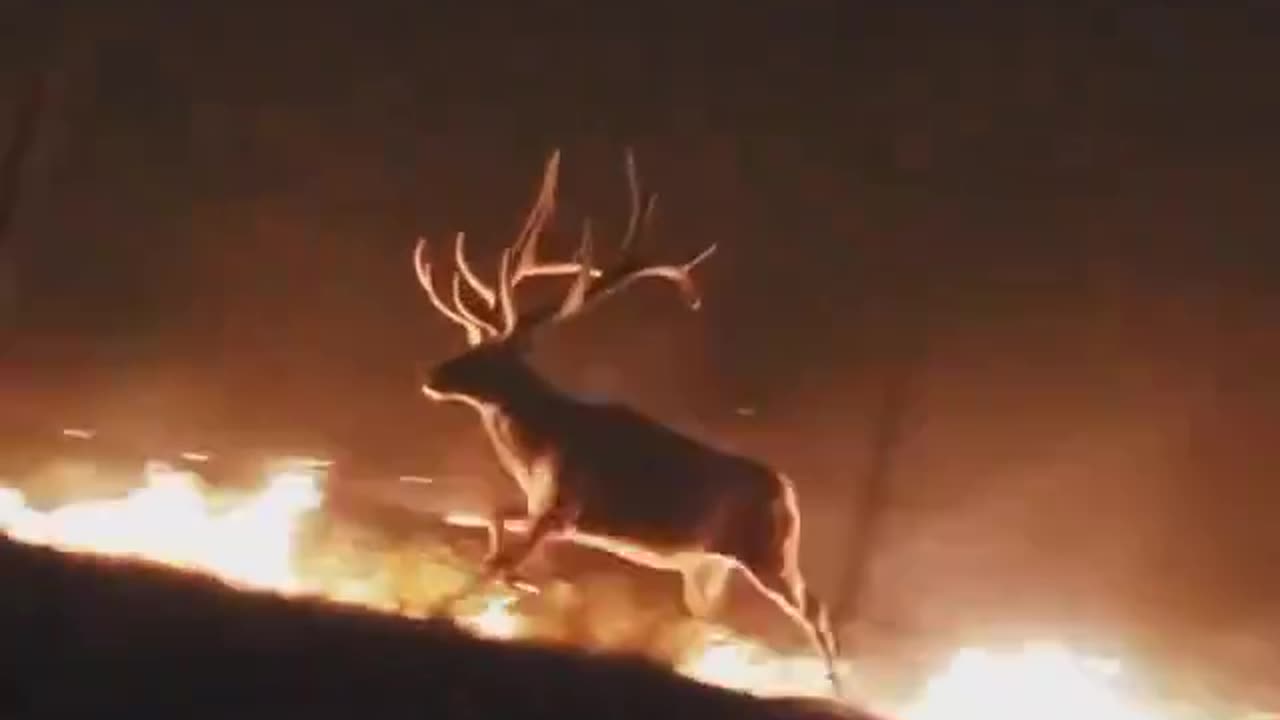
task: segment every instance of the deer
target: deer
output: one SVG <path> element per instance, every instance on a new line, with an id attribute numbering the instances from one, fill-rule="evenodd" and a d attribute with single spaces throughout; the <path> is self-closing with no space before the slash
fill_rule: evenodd
<path id="1" fill-rule="evenodd" d="M 614 263 L 596 267 L 591 219 L 584 220 L 580 242 L 571 261 L 550 262 L 539 259 L 538 245 L 555 207 L 561 153 L 557 149 L 547 158 L 536 199 L 515 239 L 500 253 L 495 284 L 485 283 L 467 259 L 466 233 L 455 233 L 449 301 L 436 286 L 429 241 L 419 236 L 412 260 L 418 281 L 436 311 L 464 331 L 468 349 L 427 371 L 421 390 L 432 402 L 468 406 L 477 414 L 499 466 L 524 494 L 524 507 L 500 506 L 488 520 L 489 549 L 483 565 L 488 577 L 513 578 L 524 560 L 547 539 L 559 539 L 607 552 L 633 564 L 682 574 L 683 602 L 690 615 L 704 619 L 715 613 L 735 568 L 802 629 L 825 663 L 829 681 L 841 692 L 835 666 L 838 650 L 825 603 L 809 590 L 798 563 L 801 522 L 795 487 L 787 475 L 757 460 L 726 452 L 618 403 L 583 400 L 562 391 L 532 368 L 528 358 L 535 338 L 644 278 L 673 284 L 688 307 L 697 311 L 703 299 L 691 273 L 717 251 L 714 243 L 681 265 L 649 263 L 637 248 L 649 232 L 657 195 L 641 192 L 632 151 L 625 152 L 631 212 Z M 521 310 L 515 292 L 526 281 L 540 276 L 573 279 L 561 301 Z M 526 536 L 517 543 L 506 537 L 509 520 L 523 520 Z"/>

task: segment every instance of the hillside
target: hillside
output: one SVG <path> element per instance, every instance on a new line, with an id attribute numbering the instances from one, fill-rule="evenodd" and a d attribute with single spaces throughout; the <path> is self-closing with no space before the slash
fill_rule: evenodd
<path id="1" fill-rule="evenodd" d="M 564 649 L 494 642 L 475 638 L 443 622 L 425 623 L 312 601 L 241 592 L 210 579 L 163 568 L 30 547 L 0 538 L 0 633 L 5 651 L 0 658 L 0 717 L 15 720 L 40 717 L 183 718 L 559 718 L 828 718 L 860 716 L 809 701 L 768 701 L 703 686 L 640 660 L 597 656 Z"/>

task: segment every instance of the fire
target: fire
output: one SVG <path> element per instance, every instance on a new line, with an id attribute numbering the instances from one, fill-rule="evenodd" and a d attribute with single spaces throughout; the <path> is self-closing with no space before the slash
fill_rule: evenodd
<path id="1" fill-rule="evenodd" d="M 709 634 L 702 644 L 691 651 L 686 659 L 677 665 L 678 671 L 687 676 L 705 682 L 765 696 L 801 695 L 819 697 L 828 696 L 831 690 L 823 662 L 818 657 L 802 656 L 787 657 L 760 645 L 723 630 L 718 630 Z"/>
<path id="2" fill-rule="evenodd" d="M 0 488 L 0 528 L 17 540 L 69 550 L 139 558 L 210 574 L 246 587 L 291 592 L 301 588 L 301 581 L 293 571 L 295 530 L 301 516 L 320 506 L 322 498 L 315 476 L 290 470 L 274 474 L 263 491 L 224 510 L 214 510 L 198 476 L 152 462 L 144 472 L 144 486 L 119 499 L 72 503 L 45 513 L 29 509 L 20 490 Z"/>
<path id="3" fill-rule="evenodd" d="M 472 615 L 463 617 L 462 622 L 470 627 L 479 634 L 496 639 L 513 639 L 520 636 L 523 623 L 521 618 L 509 610 L 515 598 L 496 596 L 486 598 L 483 610 Z"/>
<path id="4" fill-rule="evenodd" d="M 72 551 L 131 557 L 213 575 L 233 585 L 286 594 L 311 594 L 379 610 L 420 616 L 434 606 L 433 601 L 464 586 L 475 571 L 442 552 L 416 547 L 398 552 L 382 545 L 359 550 L 360 542 L 307 548 L 301 533 L 307 518 L 322 517 L 324 462 L 296 461 L 268 473 L 265 484 L 255 492 L 233 494 L 206 487 L 199 475 L 153 462 L 145 468 L 142 486 L 119 498 L 74 502 L 45 512 L 32 508 L 20 490 L 0 486 L 0 531 L 20 541 Z M 976 648 L 959 650 L 907 703 L 862 699 L 906 720 L 1008 720 L 1027 718 L 1094 718 L 1098 720 L 1170 720 L 1182 716 L 1156 709 L 1138 695 L 1120 662 L 1086 658 L 1057 645 L 1043 644 L 1003 653 Z M 786 656 L 721 628 L 702 626 L 669 657 L 677 671 L 700 681 L 764 695 L 827 696 L 830 692 L 820 660 L 806 655 Z M 478 634 L 493 638 L 552 637 L 568 632 L 544 611 L 558 593 L 525 594 L 503 588 L 487 590 L 457 610 L 455 619 Z M 450 525 L 471 526 L 482 519 L 460 514 L 446 519 Z M 544 610 L 528 611 L 521 603 L 533 596 Z"/>
<path id="5" fill-rule="evenodd" d="M 1080 656 L 1058 645 L 1039 643 L 1008 654 L 969 648 L 958 652 L 943 671 L 929 680 L 920 699 L 904 712 L 910 720 L 960 720 L 980 717 L 989 720 L 1011 720 L 1035 717 L 1047 720 L 1090 718 L 1097 720 L 1164 720 L 1166 716 L 1144 707 L 1123 686 L 1123 671 L 1118 662 Z"/>

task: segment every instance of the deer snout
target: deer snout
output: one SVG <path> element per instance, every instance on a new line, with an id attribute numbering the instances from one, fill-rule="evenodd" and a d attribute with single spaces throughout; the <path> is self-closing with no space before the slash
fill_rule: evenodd
<path id="1" fill-rule="evenodd" d="M 416 373 L 421 392 L 427 397 L 434 401 L 439 401 L 444 399 L 444 389 L 441 384 L 437 367 L 430 367 L 420 366 Z"/>
<path id="2" fill-rule="evenodd" d="M 422 377 L 420 383 L 420 390 L 425 397 L 434 402 L 441 403 L 454 403 L 458 402 L 473 404 L 475 400 L 457 385 L 456 380 L 450 378 L 448 373 L 440 368 L 434 368 Z"/>

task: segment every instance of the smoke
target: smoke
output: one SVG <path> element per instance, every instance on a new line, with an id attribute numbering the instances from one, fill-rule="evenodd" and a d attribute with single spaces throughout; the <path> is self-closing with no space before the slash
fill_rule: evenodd
<path id="1" fill-rule="evenodd" d="M 804 518 L 803 559 L 817 589 L 835 601 L 865 583 L 863 616 L 847 620 L 885 648 L 975 627 L 1100 625 L 1124 636 L 1176 636 L 1188 655 L 1209 657 L 1241 636 L 1275 637 L 1274 447 L 1267 430 L 1277 426 L 1275 244 L 1267 173 L 1249 134 L 1224 131 L 1230 88 L 1247 88 L 1256 71 L 1206 90 L 1203 72 L 1164 85 L 1051 52 L 995 67 L 947 49 L 934 67 L 910 45 L 898 71 L 839 75 L 839 95 L 851 109 L 801 131 L 789 100 L 771 130 L 728 131 L 709 102 L 644 115 L 656 124 L 630 136 L 646 183 L 661 193 L 654 252 L 678 259 L 714 240 L 721 249 L 700 271 L 707 305 L 691 314 L 660 287 L 639 288 L 543 339 L 537 366 L 566 390 L 627 403 L 717 445 L 766 460 L 796 479 Z M 489 69 L 459 80 L 456 59 L 474 51 L 472 35 L 424 43 L 410 32 L 384 52 L 335 17 L 239 16 L 229 10 L 184 26 L 170 18 L 121 14 L 64 89 L 77 111 L 64 115 L 47 192 L 24 216 L 30 246 L 16 269 L 26 289 L 5 361 L 5 419 L 51 426 L 75 417 L 148 439 L 176 437 L 315 447 L 394 473 L 485 478 L 486 494 L 502 483 L 470 414 L 432 405 L 416 392 L 417 372 L 460 348 L 454 329 L 429 313 L 408 268 L 413 238 L 466 229 L 488 267 L 517 227 L 548 148 L 565 145 L 564 214 L 556 243 L 588 213 L 606 233 L 626 209 L 619 137 L 583 132 L 584 116 L 602 124 L 635 108 L 582 99 L 540 79 L 562 77 L 544 68 L 504 86 Z M 851 524 L 874 458 L 884 390 L 909 344 L 919 344 L 903 426 L 887 461 L 868 575 L 846 575 L 861 535 Z M 1193 143 L 1164 86 L 1212 95 L 1212 131 Z M 685 72 L 671 74 L 672 104 L 711 90 Z M 519 91 L 494 104 L 476 100 L 482 79 Z M 247 32 L 233 54 L 221 49 L 231 25 Z M 1036 84 L 1034 100 L 1012 101 L 1007 88 Z M 667 86 L 610 79 L 609 89 Z M 308 38 L 281 53 L 280 36 Z"/>

